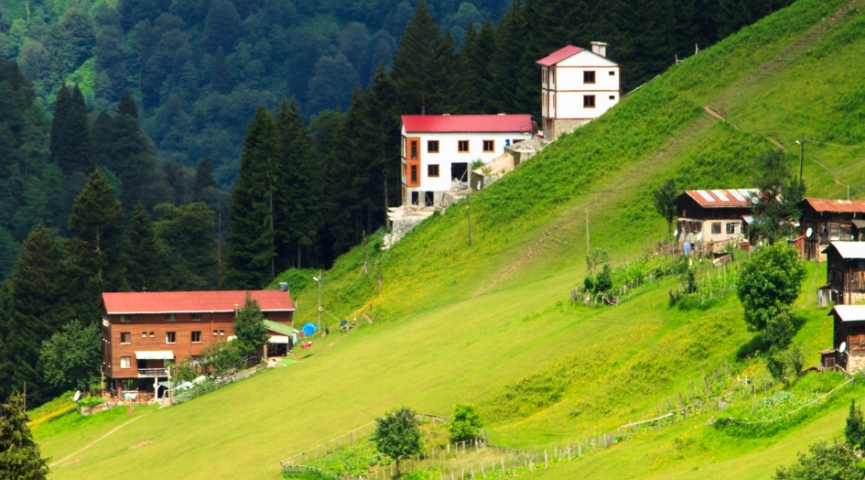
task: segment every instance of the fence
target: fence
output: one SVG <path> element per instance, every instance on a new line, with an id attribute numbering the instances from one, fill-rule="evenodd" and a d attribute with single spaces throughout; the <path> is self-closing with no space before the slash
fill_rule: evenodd
<path id="1" fill-rule="evenodd" d="M 181 390 L 176 386 L 171 389 L 170 400 L 170 404 L 178 404 L 192 399 L 215 390 L 222 386 L 251 377 L 268 367 L 264 364 L 260 363 L 251 368 L 243 370 L 239 370 L 232 374 L 221 375 L 214 379 L 205 381 L 201 384 L 195 385 L 192 388 Z"/>

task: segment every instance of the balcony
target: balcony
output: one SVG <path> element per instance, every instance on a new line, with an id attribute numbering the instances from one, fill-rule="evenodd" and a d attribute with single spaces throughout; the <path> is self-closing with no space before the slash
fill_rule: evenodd
<path id="1" fill-rule="evenodd" d="M 138 378 L 157 377 L 167 377 L 168 375 L 166 368 L 138 368 Z"/>

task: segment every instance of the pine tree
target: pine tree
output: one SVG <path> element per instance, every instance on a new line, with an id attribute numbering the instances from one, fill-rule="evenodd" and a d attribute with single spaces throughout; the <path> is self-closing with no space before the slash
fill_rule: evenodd
<path id="1" fill-rule="evenodd" d="M 165 276 L 168 267 L 164 254 L 164 247 L 157 237 L 149 215 L 140 202 L 137 204 L 121 244 L 121 252 L 125 268 L 125 277 L 129 287 L 134 291 L 158 291 L 167 288 Z"/>
<path id="2" fill-rule="evenodd" d="M 230 92 L 232 86 L 231 83 L 231 75 L 226 62 L 225 56 L 225 52 L 222 46 L 219 46 L 216 51 L 211 67 L 211 85 L 214 90 L 223 94 Z"/>
<path id="3" fill-rule="evenodd" d="M 216 187 L 216 183 L 213 175 L 214 175 L 213 165 L 209 155 L 205 154 L 203 158 L 200 162 L 196 171 L 193 198 L 197 202 L 204 200 L 203 194 L 206 189 Z"/>
<path id="4" fill-rule="evenodd" d="M 409 21 L 394 58 L 392 69 L 392 77 L 397 89 L 400 103 L 400 111 L 404 114 L 420 114 L 433 112 L 435 96 L 435 86 L 431 80 L 435 75 L 435 47 L 438 40 L 438 26 L 434 21 L 433 15 L 425 1 L 419 0 L 415 12 Z"/>
<path id="5" fill-rule="evenodd" d="M 47 478 L 49 470 L 46 460 L 41 457 L 39 446 L 34 440 L 27 424 L 28 419 L 26 412 L 25 401 L 22 395 L 15 393 L 10 397 L 9 402 L 0 408 L 0 478 L 22 480 L 41 480 Z"/>
<path id="6" fill-rule="evenodd" d="M 522 62 L 514 62 L 514 59 L 522 59 L 524 47 L 522 41 L 527 33 L 527 23 L 524 15 L 522 2 L 518 0 L 513 0 L 510 7 L 505 13 L 495 31 L 495 50 L 490 58 L 489 71 L 492 78 L 492 87 L 495 94 L 489 98 L 491 110 L 500 113 L 523 113 L 535 111 L 538 105 L 522 108 L 523 104 L 527 103 L 520 98 L 520 82 L 521 76 L 526 69 Z M 536 67 L 532 62 L 529 67 Z M 536 68 L 528 68 L 534 72 Z"/>
<path id="7" fill-rule="evenodd" d="M 855 407 L 855 400 L 851 400 L 851 403 L 848 416 L 846 420 L 845 433 L 846 442 L 860 449 L 865 445 L 865 423 L 861 410 Z"/>
<path id="8" fill-rule="evenodd" d="M 119 104 L 117 113 L 112 122 L 110 143 L 107 149 L 111 163 L 107 166 L 119 179 L 122 185 L 120 196 L 124 211 L 131 213 L 137 203 L 144 200 L 147 187 L 152 183 L 156 174 L 157 159 L 154 154 L 155 149 L 140 126 L 135 101 L 130 92 L 126 91 L 123 95 Z"/>
<path id="9" fill-rule="evenodd" d="M 302 264 L 302 248 L 311 246 L 318 237 L 321 222 L 319 212 L 324 199 L 322 193 L 323 165 L 312 157 L 312 144 L 298 105 L 293 97 L 290 104 L 284 97 L 276 121 L 280 141 L 279 158 L 273 173 L 275 184 L 274 191 L 280 194 L 275 198 L 274 213 L 274 224 L 276 239 L 276 256 L 282 268 Z"/>
<path id="10" fill-rule="evenodd" d="M 156 233 L 168 256 L 169 266 L 164 270 L 169 272 L 167 288 L 173 290 L 203 290 L 212 288 L 216 279 L 217 255 L 217 246 L 214 236 L 214 212 L 210 211 L 202 201 L 176 207 L 169 204 L 156 205 L 155 213 L 161 217 L 155 224 Z"/>
<path id="11" fill-rule="evenodd" d="M 272 118 L 263 105 L 259 106 L 254 117 L 249 123 L 240 162 L 239 176 L 231 193 L 232 198 L 229 210 L 229 238 L 226 246 L 227 268 L 225 281 L 229 288 L 240 289 L 259 289 L 272 278 L 272 265 L 275 238 L 271 222 L 272 218 L 270 203 L 273 186 L 272 167 L 278 156 L 279 143 L 277 130 Z"/>
<path id="12" fill-rule="evenodd" d="M 55 103 L 55 118 L 52 124 L 51 146 L 52 160 L 58 164 L 66 176 L 92 171 L 95 166 L 93 158 L 87 121 L 87 110 L 84 100 L 83 95 L 77 85 L 69 92 L 65 84 L 58 93 L 58 97 Z"/>
<path id="13" fill-rule="evenodd" d="M 267 330 L 264 323 L 264 318 L 259 304 L 256 300 L 252 299 L 251 294 L 247 291 L 244 305 L 235 318 L 233 324 L 233 330 L 236 336 L 236 341 L 241 355 L 248 356 L 252 355 L 266 344 L 268 337 Z"/>
<path id="14" fill-rule="evenodd" d="M 3 382 L 0 393 L 4 398 L 11 393 L 10 388 L 22 389 L 26 381 L 28 388 L 28 393 L 35 403 L 51 399 L 51 389 L 44 384 L 41 374 L 36 368 L 42 341 L 47 339 L 69 319 L 69 307 L 67 299 L 67 278 L 63 267 L 64 259 L 54 233 L 41 222 L 22 243 L 22 252 L 15 265 L 10 285 L 4 345 L 6 358 L 11 364 L 8 383 Z"/>
<path id="15" fill-rule="evenodd" d="M 119 243 L 123 229 L 124 213 L 120 203 L 113 197 L 110 186 L 99 172 L 95 171 L 91 174 L 85 187 L 75 200 L 69 220 L 68 229 L 72 237 L 65 240 L 65 250 L 68 258 L 69 274 L 73 288 L 76 317 L 86 323 L 95 322 L 99 318 L 96 310 L 101 293 L 107 291 L 116 291 L 125 288 L 124 272 Z"/>

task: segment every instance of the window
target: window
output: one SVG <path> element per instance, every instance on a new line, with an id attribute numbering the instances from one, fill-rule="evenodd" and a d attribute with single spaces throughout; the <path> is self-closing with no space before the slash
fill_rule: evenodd
<path id="1" fill-rule="evenodd" d="M 610 95 L 609 98 L 611 100 L 615 100 L 615 95 Z"/>
<path id="2" fill-rule="evenodd" d="M 429 140 L 428 143 L 428 153 L 439 153 L 439 141 L 435 140 Z"/>
<path id="3" fill-rule="evenodd" d="M 131 367 L 131 357 L 129 356 L 121 356 L 120 359 L 120 367 L 125 369 Z"/>
<path id="4" fill-rule="evenodd" d="M 411 154 L 411 159 L 417 159 L 418 157 L 418 142 L 414 140 L 410 142 Z"/>
<path id="5" fill-rule="evenodd" d="M 147 332 L 145 331 L 146 332 L 142 332 L 142 338 L 147 338 Z"/>
<path id="6" fill-rule="evenodd" d="M 203 316 L 199 313 L 194 313 L 192 314 L 191 315 L 191 321 L 201 321 L 202 317 Z"/>
<path id="7" fill-rule="evenodd" d="M 593 95 L 585 95 L 583 96 L 584 102 L 584 108 L 594 108 L 595 106 L 595 96 Z"/>
<path id="8" fill-rule="evenodd" d="M 194 343 L 201 343 L 201 331 L 192 331 L 191 334 L 191 342 Z"/>
<path id="9" fill-rule="evenodd" d="M 583 78 L 584 84 L 594 84 L 596 83 L 595 78 L 595 71 L 585 71 L 583 72 L 584 80 Z"/>
<path id="10" fill-rule="evenodd" d="M 737 227 L 739 224 L 739 222 L 730 222 L 726 224 L 726 233 L 729 234 L 736 234 L 737 232 Z"/>
<path id="11" fill-rule="evenodd" d="M 428 177 L 431 177 L 436 178 L 440 176 L 439 169 L 439 165 L 428 165 Z"/>
<path id="12" fill-rule="evenodd" d="M 616 72 L 615 74 L 615 71 L 609 71 L 609 76 L 615 76 Z"/>
<path id="13" fill-rule="evenodd" d="M 494 140 L 484 140 L 483 143 L 483 151 L 486 152 L 493 152 L 495 149 L 495 144 Z"/>
<path id="14" fill-rule="evenodd" d="M 220 336 L 224 336 L 225 335 L 224 330 L 220 330 L 219 332 Z"/>
<path id="15" fill-rule="evenodd" d="M 411 171 L 411 183 L 413 184 L 417 183 L 418 179 L 418 169 L 417 165 L 411 165 L 410 169 Z"/>
<path id="16" fill-rule="evenodd" d="M 131 332 L 121 332 L 120 337 L 121 344 L 130 344 L 131 342 Z"/>
<path id="17" fill-rule="evenodd" d="M 123 323 L 130 323 L 131 319 L 130 315 L 120 315 L 120 322 Z"/>
<path id="18" fill-rule="evenodd" d="M 711 227 L 711 233 L 714 234 L 720 234 L 721 232 L 721 223 L 719 222 L 712 222 Z"/>
<path id="19" fill-rule="evenodd" d="M 165 317 L 166 321 L 176 321 L 176 314 L 171 313 L 173 314 L 166 314 Z"/>
<path id="20" fill-rule="evenodd" d="M 152 338 L 154 337 L 154 332 L 152 331 L 150 332 L 149 333 L 149 337 Z"/>
<path id="21" fill-rule="evenodd" d="M 176 332 L 166 332 L 165 338 L 167 343 L 171 344 L 176 343 Z"/>
<path id="22" fill-rule="evenodd" d="M 462 140 L 458 141 L 458 151 L 462 153 L 466 153 L 469 152 L 469 141 L 467 140 Z"/>
<path id="23" fill-rule="evenodd" d="M 217 336 L 218 335 L 218 331 L 217 330 L 213 330 L 213 336 Z"/>

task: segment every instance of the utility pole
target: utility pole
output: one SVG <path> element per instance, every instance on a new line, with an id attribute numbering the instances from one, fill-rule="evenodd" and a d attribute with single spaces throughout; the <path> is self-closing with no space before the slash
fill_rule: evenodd
<path id="1" fill-rule="evenodd" d="M 368 263 L 367 250 L 367 246 L 365 230 L 363 230 L 363 236 L 364 258 L 364 271 L 367 276 L 368 276 Z"/>
<path id="2" fill-rule="evenodd" d="M 319 270 L 318 283 L 318 326 L 320 330 L 322 311 L 323 311 L 321 299 L 322 295 L 322 284 L 323 282 L 322 269 Z"/>
<path id="3" fill-rule="evenodd" d="M 803 177 L 804 148 L 806 142 L 805 136 L 803 132 L 801 142 L 797 141 L 800 145 L 800 157 L 799 178 L 801 184 Z"/>
<path id="4" fill-rule="evenodd" d="M 589 222 L 589 218 L 588 207 L 585 208 L 586 220 L 586 241 L 587 249 L 586 254 L 588 255 L 590 251 L 590 243 Z"/>
<path id="5" fill-rule="evenodd" d="M 218 212 L 218 273 L 218 286 L 220 290 L 224 288 L 224 269 L 222 251 L 221 226 L 221 212 Z"/>
<path id="6" fill-rule="evenodd" d="M 271 185 L 269 203 L 270 201 L 270 218 L 271 240 L 271 246 L 274 250 L 271 259 L 271 267 L 272 279 L 276 278 L 275 277 L 275 242 L 274 221 L 273 198 L 273 189 Z"/>
<path id="7" fill-rule="evenodd" d="M 470 195 L 466 196 L 467 202 L 467 210 L 468 232 L 468 245 L 471 246 L 471 230 L 470 209 Z"/>

